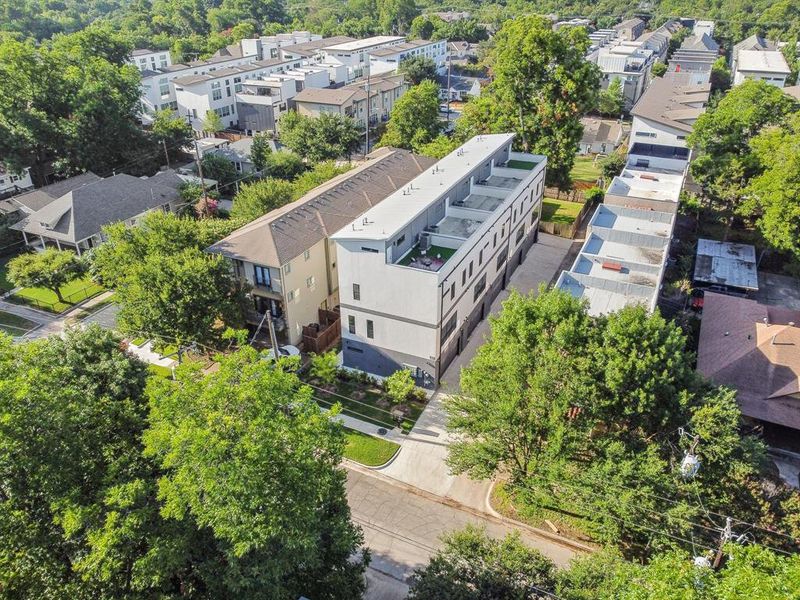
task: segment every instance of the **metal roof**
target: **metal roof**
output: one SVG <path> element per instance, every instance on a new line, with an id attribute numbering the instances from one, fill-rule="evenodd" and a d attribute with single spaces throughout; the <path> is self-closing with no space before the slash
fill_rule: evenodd
<path id="1" fill-rule="evenodd" d="M 758 290 L 756 255 L 754 246 L 750 245 L 704 239 L 698 239 L 696 261 L 694 273 L 694 281 L 749 290 Z"/>

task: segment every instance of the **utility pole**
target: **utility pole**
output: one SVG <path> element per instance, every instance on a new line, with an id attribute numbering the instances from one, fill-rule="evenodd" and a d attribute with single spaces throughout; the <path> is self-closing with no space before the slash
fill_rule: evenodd
<path id="1" fill-rule="evenodd" d="M 274 354 L 274 358 L 277 360 L 280 356 L 276 333 L 275 331 L 271 313 L 268 306 L 266 314 L 267 323 Z"/>
<path id="2" fill-rule="evenodd" d="M 203 209 L 206 214 L 208 213 L 208 198 L 202 168 L 202 164 L 200 152 L 197 140 L 197 136 L 192 126 L 194 148 L 195 150 L 196 164 L 201 184 L 203 203 Z M 187 111 L 187 120 L 191 127 L 191 115 Z"/>
<path id="3" fill-rule="evenodd" d="M 366 157 L 369 152 L 369 138 L 371 115 L 370 81 L 370 70 L 371 72 L 369 62 L 366 67 L 367 71 L 367 81 L 366 85 L 367 103 L 366 136 L 365 143 L 364 157 L 366 160 Z"/>
<path id="4" fill-rule="evenodd" d="M 451 80 L 451 73 L 452 59 L 449 46 L 450 41 L 446 41 L 446 59 L 448 64 L 447 77 L 447 88 L 446 92 L 447 96 L 447 109 L 446 113 L 447 117 L 447 125 L 449 129 L 450 117 L 450 104 L 451 94 L 450 90 Z"/>
<path id="5" fill-rule="evenodd" d="M 170 163 L 167 149 L 166 142 L 165 140 L 162 140 L 162 145 L 164 149 L 165 155 L 166 163 L 168 170 L 170 167 Z"/>
<path id="6" fill-rule="evenodd" d="M 726 524 L 722 531 L 720 538 L 719 546 L 716 552 L 712 565 L 714 570 L 718 570 L 720 567 L 724 557 L 723 546 L 732 538 L 732 520 L 730 517 L 726 517 Z"/>

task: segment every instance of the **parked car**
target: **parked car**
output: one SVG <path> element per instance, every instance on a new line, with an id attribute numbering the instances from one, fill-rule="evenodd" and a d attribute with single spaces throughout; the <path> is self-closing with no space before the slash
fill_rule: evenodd
<path id="1" fill-rule="evenodd" d="M 278 353 L 279 357 L 298 356 L 300 355 L 300 351 L 297 347 L 290 345 L 283 346 L 278 346 Z M 275 349 L 271 348 L 265 353 L 264 358 L 266 360 L 275 360 L 275 355 L 274 350 Z"/>

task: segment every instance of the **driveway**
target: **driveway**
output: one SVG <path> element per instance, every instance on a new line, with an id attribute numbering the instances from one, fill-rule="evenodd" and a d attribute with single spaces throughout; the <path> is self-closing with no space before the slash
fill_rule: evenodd
<path id="1" fill-rule="evenodd" d="M 465 476 L 452 476 L 446 463 L 447 451 L 451 436 L 446 427 L 446 414 L 442 406 L 442 400 L 448 394 L 458 389 L 458 380 L 461 366 L 469 362 L 489 332 L 488 321 L 484 320 L 476 328 L 462 354 L 455 359 L 445 374 L 442 387 L 432 398 L 403 444 L 403 448 L 392 463 L 380 470 L 383 474 L 437 495 L 454 499 L 467 506 L 483 512 L 489 510 L 486 502 L 490 485 L 488 481 L 474 481 Z M 571 240 L 540 233 L 539 242 L 532 247 L 523 263 L 513 274 L 509 286 L 524 294 L 537 289 L 540 283 L 548 284 L 559 269 L 571 245 Z M 500 312 L 502 301 L 510 295 L 507 290 L 501 292 L 492 305 L 492 314 Z"/>
<path id="2" fill-rule="evenodd" d="M 500 538 L 513 531 L 518 531 L 526 544 L 541 551 L 559 566 L 564 566 L 578 553 L 571 548 L 524 530 L 518 530 L 499 519 L 460 507 L 454 503 L 439 499 L 360 467 L 347 467 L 347 494 L 353 520 L 363 528 L 365 543 L 371 550 L 370 588 L 366 596 L 367 600 L 402 598 L 407 590 L 406 582 L 415 569 L 424 566 L 430 557 L 441 545 L 440 537 L 445 533 L 461 529 L 471 523 L 485 528 L 490 536 Z"/>

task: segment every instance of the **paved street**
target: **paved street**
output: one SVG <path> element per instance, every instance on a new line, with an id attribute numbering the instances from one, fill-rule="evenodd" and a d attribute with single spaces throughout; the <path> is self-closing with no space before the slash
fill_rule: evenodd
<path id="1" fill-rule="evenodd" d="M 441 546 L 440 536 L 447 532 L 460 529 L 470 523 L 485 527 L 488 534 L 494 537 L 502 537 L 515 529 L 498 519 L 459 507 L 456 503 L 438 499 L 429 494 L 419 493 L 410 487 L 363 468 L 348 468 L 347 493 L 354 521 L 361 525 L 365 534 L 365 543 L 372 551 L 372 569 L 391 578 L 381 577 L 373 573 L 369 578 L 376 580 L 375 588 L 367 599 L 382 599 L 403 598 L 404 582 L 417 568 L 425 564 L 432 553 Z M 576 553 L 573 549 L 521 530 L 522 539 L 530 546 L 538 549 L 560 566 L 566 565 Z"/>

